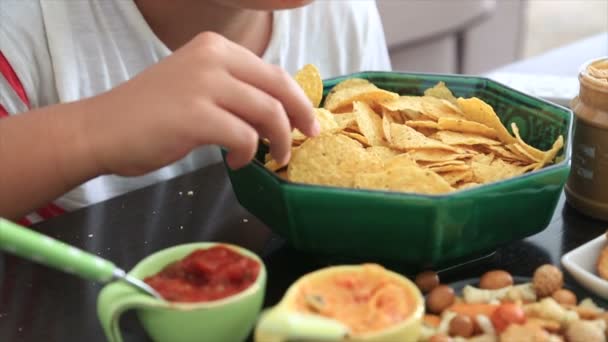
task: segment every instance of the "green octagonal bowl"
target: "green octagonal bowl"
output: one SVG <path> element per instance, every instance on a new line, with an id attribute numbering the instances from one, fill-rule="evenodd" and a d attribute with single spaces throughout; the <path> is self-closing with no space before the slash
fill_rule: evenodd
<path id="1" fill-rule="evenodd" d="M 535 234 L 546 228 L 553 214 L 570 169 L 572 123 L 572 112 L 568 109 L 525 94 L 486 78 L 454 75 L 422 74 L 387 72 L 362 72 L 324 81 L 325 94 L 337 83 L 347 78 L 357 77 L 367 79 L 381 88 L 405 95 L 422 95 L 423 91 L 443 80 L 456 97 L 477 97 L 491 104 L 507 128 L 515 121 L 525 142 L 546 151 L 560 134 L 565 138 L 565 145 L 558 155 L 559 162 L 543 169 L 513 178 L 445 195 L 425 195 L 342 188 L 293 183 L 283 180 L 262 165 L 266 147 L 261 145 L 256 161 L 237 171 L 227 168 L 234 191 L 241 205 L 299 250 L 336 261 L 374 261 L 396 264 L 412 270 L 427 267 L 445 267 L 490 253 L 500 246 Z"/>

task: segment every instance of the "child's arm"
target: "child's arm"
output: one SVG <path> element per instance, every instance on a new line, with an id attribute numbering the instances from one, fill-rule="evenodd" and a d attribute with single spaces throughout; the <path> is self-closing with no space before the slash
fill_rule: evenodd
<path id="1" fill-rule="evenodd" d="M 70 104 L 56 105 L 0 120 L 0 216 L 17 219 L 35 209 L 43 206 L 79 184 L 93 177 L 99 173 L 91 155 L 81 127 L 80 118 L 91 109 L 83 101 Z"/>
<path id="2" fill-rule="evenodd" d="M 265 63 L 251 52 L 213 33 L 204 33 L 164 60 L 131 80 L 104 94 L 69 104 L 56 105 L 0 120 L 0 215 L 15 218 L 50 200 L 54 199 L 79 184 L 98 175 L 108 173 L 131 176 L 144 174 L 176 161 L 200 145 L 215 144 L 224 146 L 230 151 L 227 159 L 230 167 L 241 167 L 253 159 L 260 136 L 270 138 L 273 157 L 280 163 L 286 163 L 290 155 L 292 126 L 312 136 L 319 131 L 309 101 L 290 76 L 277 67 Z"/>

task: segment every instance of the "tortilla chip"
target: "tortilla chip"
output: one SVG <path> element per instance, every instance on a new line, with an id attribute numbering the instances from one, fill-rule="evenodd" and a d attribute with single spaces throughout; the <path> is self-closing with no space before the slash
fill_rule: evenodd
<path id="1" fill-rule="evenodd" d="M 413 166 L 418 167 L 417 163 L 410 156 L 406 154 L 400 154 L 398 155 L 393 157 L 389 159 L 384 161 L 384 169 L 387 170 L 393 168 L 407 166 Z"/>
<path id="2" fill-rule="evenodd" d="M 515 154 L 519 156 L 521 160 L 529 162 L 537 162 L 541 160 L 539 159 L 529 153 L 518 141 L 517 143 L 506 145 L 507 150 L 508 149 Z"/>
<path id="3" fill-rule="evenodd" d="M 468 120 L 477 122 L 483 124 L 496 130 L 496 133 L 499 140 L 507 144 L 514 143 L 516 140 L 507 130 L 491 106 L 478 98 L 474 97 L 469 99 L 459 98 L 457 99 L 457 103 L 463 113 L 463 116 Z"/>
<path id="4" fill-rule="evenodd" d="M 427 148 L 449 150 L 447 151 L 457 152 L 457 149 L 450 146 L 429 138 L 418 132 L 414 129 L 405 125 L 403 125 L 392 123 L 390 129 L 391 129 L 390 133 L 392 141 L 392 146 L 395 148 L 405 150 Z"/>
<path id="5" fill-rule="evenodd" d="M 267 169 L 274 172 L 281 169 L 285 167 L 287 165 L 281 165 L 272 158 L 267 161 L 266 162 L 264 165 Z"/>
<path id="6" fill-rule="evenodd" d="M 460 171 L 464 171 L 471 170 L 471 166 L 464 164 L 462 165 L 448 165 L 432 167 L 427 168 L 431 170 L 438 173 L 445 172 Z"/>
<path id="7" fill-rule="evenodd" d="M 361 132 L 367 139 L 370 145 L 386 145 L 387 143 L 384 136 L 381 117 L 377 114 L 364 102 L 354 102 L 354 107 L 357 124 Z"/>
<path id="8" fill-rule="evenodd" d="M 515 135 L 516 138 L 520 145 L 537 161 L 538 161 L 542 160 L 544 156 L 544 152 L 529 145 L 521 138 L 518 127 L 514 121 L 511 125 L 512 130 Z"/>
<path id="9" fill-rule="evenodd" d="M 432 129 L 428 128 L 417 128 L 416 130 L 420 133 L 428 137 L 432 136 L 437 130 Z"/>
<path id="10" fill-rule="evenodd" d="M 497 133 L 495 129 L 480 123 L 463 119 L 447 118 L 439 118 L 438 123 L 438 129 L 443 130 L 447 130 L 465 133 L 469 133 L 481 135 L 492 139 L 497 138 Z"/>
<path id="11" fill-rule="evenodd" d="M 501 175 L 489 164 L 484 164 L 473 161 L 471 164 L 471 169 L 473 172 L 474 177 L 473 177 L 476 182 L 483 183 L 488 183 L 497 180 L 501 179 Z"/>
<path id="12" fill-rule="evenodd" d="M 485 153 L 484 149 L 485 145 L 481 146 L 477 145 L 453 145 L 453 147 L 457 148 L 462 151 L 461 152 L 461 153 L 465 154 L 469 157 L 473 155 Z"/>
<path id="13" fill-rule="evenodd" d="M 428 120 L 437 121 L 439 117 L 461 118 L 460 109 L 454 106 L 447 101 L 428 96 L 400 96 L 400 97 L 391 101 L 386 101 L 380 104 L 380 106 L 392 112 L 399 112 L 405 119 L 414 120 Z"/>
<path id="14" fill-rule="evenodd" d="M 535 164 L 524 166 L 519 166 L 507 163 L 501 159 L 494 159 L 490 165 L 482 164 L 474 161 L 470 164 L 473 171 L 475 181 L 481 183 L 488 183 L 518 176 L 534 168 Z"/>
<path id="15" fill-rule="evenodd" d="M 320 126 L 320 132 L 322 133 L 331 131 L 335 129 L 340 128 L 336 122 L 332 113 L 322 108 L 314 108 L 314 114 Z M 306 136 L 297 129 L 292 130 L 292 140 L 301 141 L 309 138 Z"/>
<path id="16" fill-rule="evenodd" d="M 463 113 L 459 106 L 458 106 L 456 102 L 452 102 L 445 99 L 441 99 L 441 100 L 445 106 L 449 107 L 453 113 L 455 113 L 459 115 L 463 118 L 464 118 Z"/>
<path id="17" fill-rule="evenodd" d="M 313 107 L 319 107 L 323 94 L 323 83 L 319 71 L 316 66 L 311 64 L 307 64 L 295 74 L 295 79 L 311 102 Z"/>
<path id="18" fill-rule="evenodd" d="M 474 134 L 470 133 L 462 133 L 451 131 L 439 131 L 430 137 L 439 140 L 449 145 L 501 145 L 501 142 L 479 135 Z"/>
<path id="19" fill-rule="evenodd" d="M 532 161 L 519 155 L 512 152 L 506 148 L 502 146 L 490 145 L 485 146 L 485 147 L 488 151 L 493 153 L 499 157 L 506 160 L 519 161 L 528 163 Z"/>
<path id="20" fill-rule="evenodd" d="M 535 170 L 541 169 L 542 168 L 546 165 L 553 162 L 557 154 L 563 147 L 564 143 L 563 136 L 560 135 L 556 141 L 554 143 L 552 147 L 549 151 L 545 152 L 545 156 L 544 157 L 538 164 L 534 169 Z"/>
<path id="21" fill-rule="evenodd" d="M 480 163 L 485 165 L 489 165 L 493 162 L 495 158 L 494 154 L 490 153 L 491 154 L 481 154 L 473 156 L 471 161 L 474 162 Z"/>
<path id="22" fill-rule="evenodd" d="M 411 156 L 411 158 L 419 162 L 439 162 L 444 161 L 461 159 L 465 159 L 469 157 L 468 155 L 464 155 L 441 149 L 432 149 L 420 149 L 408 151 L 407 154 Z"/>
<path id="23" fill-rule="evenodd" d="M 306 141 L 306 139 L 302 140 L 292 140 L 292 147 L 299 147 L 302 143 Z"/>
<path id="24" fill-rule="evenodd" d="M 450 102 L 451 103 L 456 104 L 456 98 L 451 91 L 445 84 L 443 81 L 439 81 L 434 87 L 426 89 L 423 95 L 437 98 L 446 100 Z"/>
<path id="25" fill-rule="evenodd" d="M 390 111 L 384 110 L 383 109 L 382 125 L 384 136 L 388 143 L 392 145 L 391 128 L 391 124 L 396 122 L 393 115 Z"/>
<path id="26" fill-rule="evenodd" d="M 284 169 L 280 171 L 277 171 L 277 175 L 282 179 L 287 181 L 289 180 L 287 172 L 287 169 Z"/>
<path id="27" fill-rule="evenodd" d="M 351 110 L 353 102 L 358 101 L 369 103 L 380 102 L 393 99 L 398 98 L 398 94 L 381 89 L 370 83 L 360 83 L 347 87 L 334 87 L 327 96 L 324 104 L 324 108 L 335 113 Z"/>
<path id="28" fill-rule="evenodd" d="M 483 185 L 475 182 L 465 182 L 467 183 L 463 183 L 455 187 L 459 190 L 463 190 L 473 188 L 481 185 Z"/>
<path id="29" fill-rule="evenodd" d="M 339 128 L 344 129 L 357 127 L 357 124 L 355 114 L 351 112 L 347 113 L 339 114 L 334 114 L 333 116 Z"/>
<path id="30" fill-rule="evenodd" d="M 372 189 L 388 191 L 410 192 L 424 194 L 437 194 L 446 193 L 454 190 L 442 177 L 429 170 L 425 170 L 415 166 L 404 166 L 392 168 L 379 172 L 358 174 L 355 178 L 355 188 Z"/>
<path id="31" fill-rule="evenodd" d="M 399 114 L 403 119 L 410 120 L 419 120 L 423 116 L 424 116 L 422 104 L 422 98 L 417 96 L 401 96 L 396 99 L 379 103 L 383 110 L 389 110 L 393 114 Z"/>
<path id="32" fill-rule="evenodd" d="M 372 83 L 368 80 L 360 78 L 349 78 L 335 85 L 332 89 L 332 90 L 336 91 L 347 88 L 360 86 L 363 85 L 370 84 Z"/>
<path id="33" fill-rule="evenodd" d="M 439 175 L 443 177 L 450 185 L 454 186 L 458 185 L 456 184 L 462 182 L 467 182 L 473 179 L 473 171 L 470 169 L 466 169 L 468 170 L 454 171 L 439 173 Z"/>
<path id="34" fill-rule="evenodd" d="M 343 131 L 339 133 L 343 135 L 344 135 L 360 143 L 365 147 L 367 147 L 371 146 L 371 145 L 365 136 L 362 135 L 358 133 L 346 131 Z"/>
<path id="35" fill-rule="evenodd" d="M 417 130 L 421 128 L 427 128 L 435 130 L 439 129 L 437 122 L 428 120 L 409 120 L 404 123 L 410 127 L 417 129 Z"/>
<path id="36" fill-rule="evenodd" d="M 379 171 L 382 167 L 382 162 L 366 152 L 360 143 L 341 134 L 323 134 L 313 138 L 309 139 L 293 152 L 288 168 L 288 177 L 291 181 L 314 184 L 350 187 L 354 186 L 354 176 L 362 171 Z"/>
<path id="37" fill-rule="evenodd" d="M 434 119 L 436 121 L 440 118 L 444 118 L 463 119 L 462 113 L 459 108 L 452 105 L 447 101 L 442 100 L 432 97 L 424 96 L 422 99 L 423 114 L 429 117 Z"/>
<path id="38" fill-rule="evenodd" d="M 395 150 L 385 146 L 371 146 L 367 148 L 366 147 L 366 151 L 379 159 L 384 161 L 392 158 L 398 155 L 403 152 Z"/>
<path id="39" fill-rule="evenodd" d="M 445 166 L 450 165 L 464 165 L 466 164 L 465 161 L 461 160 L 447 160 L 449 161 L 444 161 L 427 163 L 423 163 L 424 167 L 430 168 L 435 167 Z"/>

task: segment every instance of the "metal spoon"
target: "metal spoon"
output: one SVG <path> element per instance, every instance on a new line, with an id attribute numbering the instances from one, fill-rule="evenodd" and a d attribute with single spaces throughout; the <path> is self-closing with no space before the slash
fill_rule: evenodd
<path id="1" fill-rule="evenodd" d="M 121 280 L 143 292 L 162 300 L 162 296 L 146 283 L 129 275 L 123 270 L 107 260 L 83 251 L 75 247 L 66 244 L 2 218 L 0 218 L 0 249 L 17 256 L 88 279 L 104 283 L 114 280 Z"/>

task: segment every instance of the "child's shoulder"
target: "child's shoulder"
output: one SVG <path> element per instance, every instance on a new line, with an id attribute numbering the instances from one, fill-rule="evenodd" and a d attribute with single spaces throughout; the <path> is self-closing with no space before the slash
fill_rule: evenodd
<path id="1" fill-rule="evenodd" d="M 40 1 L 34 0 L 2 0 L 0 3 L 0 12 L 2 13 L 0 23 L 0 36 L 9 37 L 13 37 L 16 35 L 20 35 L 24 37 L 39 35 L 44 33 L 42 9 Z"/>

